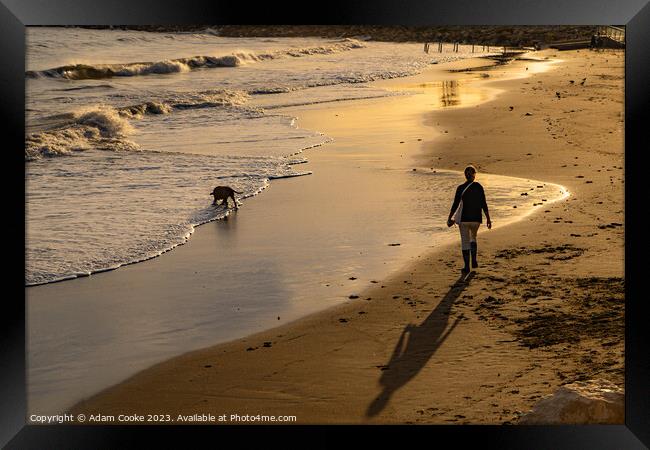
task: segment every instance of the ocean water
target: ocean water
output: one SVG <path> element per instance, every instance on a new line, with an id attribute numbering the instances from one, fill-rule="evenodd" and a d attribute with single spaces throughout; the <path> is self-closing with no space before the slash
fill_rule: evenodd
<path id="1" fill-rule="evenodd" d="M 331 138 L 312 130 L 297 129 L 294 118 L 274 112 L 280 107 L 395 95 L 397 93 L 369 86 L 368 81 L 412 75 L 431 64 L 473 56 L 470 46 L 460 48 L 460 52 L 424 53 L 420 44 L 375 43 L 349 39 L 291 38 L 221 38 L 209 29 L 201 33 L 167 33 L 39 27 L 27 29 L 26 118 L 26 208 L 27 214 L 26 285 L 34 285 L 83 276 L 154 257 L 186 241 L 195 226 L 228 215 L 224 207 L 211 207 L 209 193 L 215 185 L 229 185 L 241 192 L 240 201 L 260 193 L 272 179 L 310 174 L 297 165 L 306 160 L 301 151 L 327 143 Z"/>

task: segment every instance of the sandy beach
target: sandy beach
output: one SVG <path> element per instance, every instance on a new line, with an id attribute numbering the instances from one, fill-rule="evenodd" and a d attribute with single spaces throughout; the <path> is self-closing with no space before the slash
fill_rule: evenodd
<path id="1" fill-rule="evenodd" d="M 337 158 L 337 152 L 358 147 L 360 156 L 372 160 L 373 152 L 392 151 L 392 168 L 404 170 L 460 170 L 469 162 L 478 167 L 478 182 L 483 174 L 517 177 L 565 186 L 571 194 L 566 200 L 536 206 L 533 213 L 512 224 L 479 229 L 479 267 L 466 283 L 459 283 L 461 260 L 456 228 L 446 244 L 410 252 L 408 262 L 343 304 L 240 339 L 188 353 L 156 365 L 72 407 L 72 413 L 114 415 L 136 413 L 181 415 L 220 414 L 296 416 L 296 424 L 420 423 L 425 424 L 513 424 L 541 398 L 572 381 L 605 379 L 624 387 L 624 231 L 623 114 L 624 52 L 542 51 L 530 55 L 538 60 L 557 60 L 549 70 L 536 70 L 541 62 L 523 60 L 490 69 L 481 69 L 482 60 L 451 63 L 411 77 L 376 82 L 381 87 L 422 91 L 417 95 L 289 108 L 282 112 L 298 116 L 298 127 L 327 133 L 335 141 L 309 154 L 310 164 Z M 188 276 L 174 278 L 174 285 L 191 295 L 208 295 L 188 277 L 199 277 L 190 265 L 198 259 L 207 260 L 214 241 L 216 222 L 198 228 L 189 243 L 160 258 L 116 271 L 133 283 L 153 285 L 180 271 Z M 470 74 L 486 74 L 462 93 L 459 107 L 436 109 L 432 104 L 440 101 L 439 88 L 426 84 L 448 69 L 448 79 L 464 82 Z M 305 177 L 275 183 L 263 196 L 286 195 L 282 183 L 304 183 L 304 199 L 325 185 L 351 182 L 331 164 L 327 180 Z M 356 202 L 382 191 L 381 186 L 352 185 Z M 86 283 L 94 294 L 112 274 L 74 282 L 77 290 Z M 331 203 L 350 211 L 349 227 L 364 227 L 354 219 L 353 204 L 336 196 Z M 71 283 L 48 286 L 48 295 L 68 296 Z M 296 227 L 309 227 L 313 217 L 303 217 Z M 472 95 L 476 82 L 486 86 Z M 134 284 L 121 283 L 126 291 Z"/>

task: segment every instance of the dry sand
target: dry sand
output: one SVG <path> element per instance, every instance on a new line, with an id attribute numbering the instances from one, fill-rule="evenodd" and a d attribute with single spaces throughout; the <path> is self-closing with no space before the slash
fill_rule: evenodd
<path id="1" fill-rule="evenodd" d="M 189 353 L 157 365 L 73 407 L 73 412 L 112 414 L 185 414 L 294 415 L 299 423 L 363 423 L 490 424 L 513 423 L 541 397 L 553 393 L 560 385 L 577 380 L 604 378 L 623 386 L 624 348 L 624 245 L 623 103 L 624 52 L 550 51 L 536 52 L 538 59 L 554 55 L 562 61 L 552 70 L 523 78 L 492 82 L 507 73 L 521 73 L 532 62 L 520 61 L 488 72 L 490 86 L 504 91 L 488 103 L 403 116 L 427 138 L 423 142 L 411 139 L 403 145 L 417 146 L 419 166 L 456 169 L 471 161 L 482 172 L 542 180 L 563 185 L 572 193 L 570 199 L 545 206 L 517 223 L 491 230 L 479 229 L 479 268 L 466 283 L 459 283 L 460 253 L 457 242 L 420 256 L 417 261 L 360 295 L 359 299 L 240 340 Z M 297 112 L 300 127 L 316 129 L 336 138 L 328 152 L 364 134 L 374 112 L 386 115 L 391 110 L 371 101 L 336 105 L 336 112 L 359 120 L 331 120 L 332 105 Z M 414 78 L 383 82 L 386 86 L 426 82 L 427 72 Z M 408 97 L 395 101 L 414 102 Z"/>

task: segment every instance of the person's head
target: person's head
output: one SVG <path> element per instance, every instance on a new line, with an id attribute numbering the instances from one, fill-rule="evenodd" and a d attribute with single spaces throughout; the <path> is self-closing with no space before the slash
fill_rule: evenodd
<path id="1" fill-rule="evenodd" d="M 464 174 L 468 182 L 469 181 L 474 181 L 476 174 L 476 170 L 474 166 L 470 165 L 468 165 L 464 170 Z"/>

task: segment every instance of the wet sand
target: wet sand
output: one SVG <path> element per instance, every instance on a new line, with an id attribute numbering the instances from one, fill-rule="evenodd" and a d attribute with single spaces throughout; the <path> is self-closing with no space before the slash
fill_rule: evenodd
<path id="1" fill-rule="evenodd" d="M 535 213 L 514 224 L 479 231 L 480 267 L 466 283 L 459 283 L 460 254 L 457 242 L 423 252 L 405 267 L 361 292 L 357 299 L 285 325 L 231 342 L 189 353 L 157 365 L 73 407 L 73 412 L 112 414 L 232 414 L 296 415 L 298 423 L 513 423 L 539 399 L 567 382 L 601 377 L 623 385 L 623 52 L 537 52 L 536 58 L 555 55 L 563 60 L 555 69 L 519 79 L 489 84 L 503 92 L 491 101 L 461 108 L 401 115 L 417 132 L 412 135 L 390 136 L 392 129 L 375 138 L 382 143 L 388 138 L 415 147 L 417 167 L 457 170 L 472 161 L 482 173 L 515 176 L 564 185 L 572 194 L 568 200 L 540 206 Z M 322 131 L 336 139 L 334 145 L 369 135 L 352 120 L 336 121 L 327 116 L 364 107 L 357 104 L 306 108 L 297 113 L 301 127 Z M 486 81 L 498 78 L 501 71 L 523 71 L 526 60 L 486 72 Z M 426 82 L 427 72 L 412 80 Z M 404 79 L 384 83 L 404 85 Z"/>
<path id="2" fill-rule="evenodd" d="M 326 115 L 327 132 L 342 138 L 335 143 L 306 151 L 309 163 L 302 166 L 313 175 L 274 181 L 261 195 L 244 201 L 242 208 L 225 219 L 199 227 L 188 243 L 152 260 L 80 279 L 28 288 L 29 384 L 30 412 L 58 414 L 78 401 L 162 361 L 190 351 L 253 334 L 357 298 L 360 293 L 428 250 L 457 239 L 456 230 L 447 228 L 445 222 L 453 191 L 459 180 L 459 172 L 416 166 L 414 157 L 431 130 L 419 120 L 441 101 L 469 106 L 487 99 L 495 91 L 464 82 L 477 75 L 450 74 L 442 67 L 428 72 L 424 94 L 293 108 L 275 112 L 299 117 L 315 130 Z M 490 193 L 492 213 L 500 227 L 537 208 L 530 203 L 561 198 L 559 187 L 539 181 L 484 174 L 480 180 Z M 530 195 L 519 197 L 521 190 Z"/>

